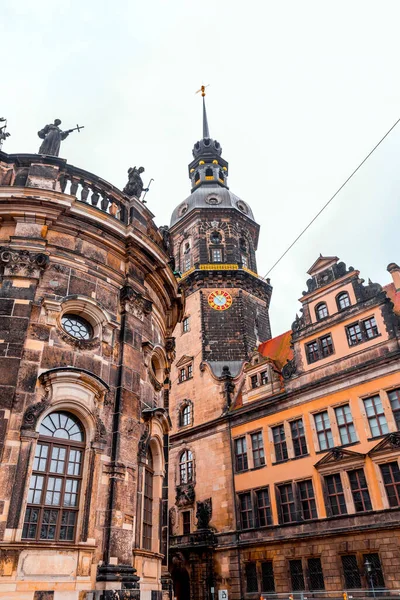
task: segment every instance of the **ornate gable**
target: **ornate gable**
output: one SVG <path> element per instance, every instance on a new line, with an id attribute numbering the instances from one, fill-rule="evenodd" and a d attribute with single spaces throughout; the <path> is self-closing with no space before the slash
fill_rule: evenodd
<path id="1" fill-rule="evenodd" d="M 175 366 L 177 367 L 181 367 L 193 361 L 194 357 L 193 356 L 183 355 L 176 364 Z"/>
<path id="2" fill-rule="evenodd" d="M 370 450 L 368 454 L 371 458 L 377 455 L 391 453 L 395 451 L 400 451 L 400 432 L 395 432 L 389 434 L 378 443 L 375 447 Z"/>
<path id="3" fill-rule="evenodd" d="M 349 466 L 349 464 L 364 462 L 366 455 L 361 453 L 356 452 L 345 449 L 338 447 L 340 448 L 334 448 L 330 451 L 321 459 L 314 465 L 316 469 L 321 469 L 329 468 L 333 466 L 337 466 L 337 468 L 341 468 L 344 465 Z"/>
<path id="4" fill-rule="evenodd" d="M 339 258 L 335 256 L 324 257 L 321 253 L 320 255 L 307 272 L 310 276 L 314 276 L 318 273 L 327 269 L 331 267 L 338 262 Z"/>

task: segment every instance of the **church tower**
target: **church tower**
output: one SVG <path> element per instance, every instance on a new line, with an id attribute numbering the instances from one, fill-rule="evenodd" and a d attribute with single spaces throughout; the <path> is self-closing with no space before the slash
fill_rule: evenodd
<path id="1" fill-rule="evenodd" d="M 189 585 L 193 598 L 208 598 L 218 571 L 219 583 L 237 580 L 230 571 L 235 563 L 235 556 L 229 557 L 225 573 L 221 572 L 223 561 L 215 561 L 216 541 L 215 534 L 233 531 L 235 527 L 228 414 L 231 403 L 239 391 L 237 383 L 244 364 L 257 346 L 271 337 L 268 311 L 272 289 L 268 281 L 258 276 L 256 258 L 259 229 L 250 206 L 228 188 L 229 165 L 222 155 L 221 144 L 210 137 L 203 87 L 203 138 L 193 146 L 193 159 L 189 166 L 191 194 L 173 210 L 169 232 L 171 245 L 180 286 L 186 296 L 186 312 L 182 322 L 175 328 L 176 346 L 176 359 L 171 372 L 171 390 L 170 413 L 172 424 L 169 485 L 171 562 L 176 596 L 181 600 L 187 595 Z"/>

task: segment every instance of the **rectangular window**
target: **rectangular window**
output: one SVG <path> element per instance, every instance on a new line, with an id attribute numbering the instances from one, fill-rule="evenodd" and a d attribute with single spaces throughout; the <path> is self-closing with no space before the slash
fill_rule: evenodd
<path id="1" fill-rule="evenodd" d="M 183 534 L 184 535 L 189 535 L 191 531 L 191 526 L 190 511 L 183 511 L 182 514 Z"/>
<path id="2" fill-rule="evenodd" d="M 325 588 L 321 560 L 320 558 L 308 558 L 308 566 L 309 578 L 310 590 L 324 590 Z"/>
<path id="3" fill-rule="evenodd" d="M 389 431 L 381 400 L 379 394 L 369 398 L 364 399 L 363 401 L 370 428 L 372 437 L 375 437 L 387 434 Z"/>
<path id="4" fill-rule="evenodd" d="M 396 507 L 400 506 L 400 472 L 399 467 L 397 462 L 391 462 L 381 465 L 380 467 L 386 492 L 390 507 Z"/>
<path id="5" fill-rule="evenodd" d="M 379 555 L 375 553 L 369 554 L 364 554 L 363 558 L 364 560 L 364 566 L 367 561 L 371 564 L 372 568 L 370 575 L 367 575 L 367 583 L 369 588 L 379 589 L 380 588 L 384 588 L 385 586 L 381 563 L 379 557 Z"/>
<path id="6" fill-rule="evenodd" d="M 260 527 L 271 525 L 272 523 L 272 518 L 269 493 L 269 488 L 264 488 L 256 491 L 256 495 L 257 503 L 257 507 L 258 523 Z"/>
<path id="7" fill-rule="evenodd" d="M 246 564 L 245 567 L 246 589 L 246 593 L 251 593 L 258 592 L 257 572 L 256 567 L 256 563 L 252 562 Z"/>
<path id="8" fill-rule="evenodd" d="M 235 454 L 235 463 L 237 472 L 243 471 L 248 469 L 248 462 L 247 453 L 246 438 L 242 437 L 234 440 Z"/>
<path id="9" fill-rule="evenodd" d="M 353 324 L 346 327 L 346 332 L 349 346 L 353 346 L 358 344 L 362 342 L 363 340 L 361 329 L 359 324 L 358 323 L 354 324 Z"/>
<path id="10" fill-rule="evenodd" d="M 283 424 L 272 428 L 273 439 L 275 451 L 276 462 L 279 462 L 288 459 L 287 446 L 285 436 L 284 426 Z"/>
<path id="11" fill-rule="evenodd" d="M 265 371 L 261 372 L 261 385 L 266 385 L 268 382 L 268 371 Z"/>
<path id="12" fill-rule="evenodd" d="M 361 578 L 357 563 L 356 555 L 346 555 L 341 557 L 343 572 L 345 583 L 345 588 L 352 589 L 361 588 Z"/>
<path id="13" fill-rule="evenodd" d="M 328 335 L 323 337 L 319 339 L 322 357 L 326 357 L 334 353 L 332 338 L 330 334 Z"/>
<path id="14" fill-rule="evenodd" d="M 357 437 L 349 404 L 343 406 L 335 408 L 335 413 L 340 436 L 342 446 L 343 445 L 348 444 L 357 441 Z"/>
<path id="15" fill-rule="evenodd" d="M 294 453 L 296 457 L 306 455 L 308 454 L 308 452 L 305 434 L 304 427 L 302 418 L 290 423 L 291 431 Z"/>
<path id="16" fill-rule="evenodd" d="M 222 251 L 223 250 L 214 248 L 213 250 L 212 248 L 212 262 L 216 262 L 221 263 L 222 261 Z"/>
<path id="17" fill-rule="evenodd" d="M 372 510 L 372 507 L 364 471 L 363 469 L 356 469 L 348 472 L 349 479 L 354 502 L 356 512 L 363 512 L 367 511 Z"/>
<path id="18" fill-rule="evenodd" d="M 189 364 L 187 370 L 187 375 L 188 379 L 193 377 L 193 365 L 191 364 Z"/>
<path id="19" fill-rule="evenodd" d="M 320 356 L 318 342 L 314 341 L 307 344 L 306 345 L 306 349 L 307 359 L 309 364 L 313 363 L 317 361 L 321 358 Z"/>
<path id="20" fill-rule="evenodd" d="M 273 565 L 272 561 L 266 561 L 261 563 L 261 574 L 262 578 L 261 582 L 262 586 L 261 592 L 275 592 L 274 574 L 273 569 Z"/>
<path id="21" fill-rule="evenodd" d="M 258 375 L 254 375 L 252 376 L 251 377 L 251 385 L 252 389 L 254 389 L 258 387 Z"/>
<path id="22" fill-rule="evenodd" d="M 186 369 L 181 367 L 179 377 L 179 381 L 182 382 L 186 380 L 187 379 L 186 374 Z"/>
<path id="23" fill-rule="evenodd" d="M 291 483 L 277 486 L 278 492 L 278 504 L 280 508 L 281 520 L 282 523 L 288 523 L 297 521 L 296 515 L 295 498 L 294 499 L 293 487 Z"/>
<path id="24" fill-rule="evenodd" d="M 347 510 L 340 474 L 336 473 L 325 477 L 326 492 L 328 505 L 327 505 L 328 513 L 334 516 L 343 514 L 347 514 Z"/>
<path id="25" fill-rule="evenodd" d="M 187 254 L 184 259 L 184 272 L 188 271 L 191 267 L 191 255 L 189 254 Z"/>
<path id="26" fill-rule="evenodd" d="M 364 320 L 363 323 L 365 330 L 366 337 L 367 339 L 371 339 L 379 335 L 379 333 L 376 322 L 374 317 L 371 317 L 371 318 Z"/>
<path id="27" fill-rule="evenodd" d="M 143 527 L 143 548 L 148 550 L 152 550 L 152 524 L 153 502 L 153 472 L 146 468 L 144 476 L 144 494 Z"/>
<path id="28" fill-rule="evenodd" d="M 393 414 L 395 419 L 397 430 L 400 430 L 400 389 L 396 389 L 389 392 L 388 391 L 388 395 L 390 402 Z"/>
<path id="29" fill-rule="evenodd" d="M 265 457 L 263 443 L 263 439 L 262 432 L 260 431 L 251 435 L 253 458 L 254 467 L 257 467 L 265 465 Z"/>
<path id="30" fill-rule="evenodd" d="M 320 450 L 326 450 L 334 446 L 333 438 L 328 414 L 327 410 L 322 412 L 314 415 L 314 419 L 318 438 Z"/>
<path id="31" fill-rule="evenodd" d="M 242 266 L 246 268 L 248 268 L 248 260 L 246 255 L 242 254 L 241 257 Z"/>
<path id="32" fill-rule="evenodd" d="M 246 529 L 253 528 L 254 524 L 253 511 L 251 496 L 251 492 L 247 492 L 239 495 L 240 513 L 242 529 Z"/>
<path id="33" fill-rule="evenodd" d="M 189 317 L 187 317 L 183 319 L 183 333 L 185 333 L 189 331 L 190 330 L 189 323 L 190 325 Z"/>
<path id="34" fill-rule="evenodd" d="M 298 483 L 298 488 L 299 492 L 301 509 L 302 515 L 303 520 L 308 520 L 317 518 L 317 513 L 314 492 L 312 482 L 311 480 L 307 480 Z"/>
<path id="35" fill-rule="evenodd" d="M 292 587 L 292 591 L 301 591 L 305 590 L 304 575 L 303 573 L 302 562 L 301 560 L 290 560 L 289 563 L 291 581 Z"/>

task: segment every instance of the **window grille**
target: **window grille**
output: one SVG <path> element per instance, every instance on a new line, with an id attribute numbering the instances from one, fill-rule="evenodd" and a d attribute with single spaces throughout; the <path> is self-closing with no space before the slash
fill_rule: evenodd
<path id="1" fill-rule="evenodd" d="M 372 510 L 372 507 L 364 471 L 363 469 L 356 469 L 358 470 L 349 471 L 348 474 L 354 502 L 356 512 L 363 512 L 367 511 Z"/>
<path id="2" fill-rule="evenodd" d="M 346 555 L 341 557 L 343 572 L 345 583 L 345 588 L 350 589 L 354 589 L 361 588 L 361 578 L 357 563 L 356 555 Z"/>
<path id="3" fill-rule="evenodd" d="M 380 467 L 386 492 L 390 507 L 395 507 L 400 506 L 400 472 L 399 467 L 397 462 L 391 462 L 381 465 Z"/>
<path id="4" fill-rule="evenodd" d="M 302 519 L 307 520 L 317 518 L 317 513 L 314 492 L 312 482 L 311 480 L 307 480 L 298 483 L 298 487 L 299 491 L 301 508 L 302 514 Z"/>
<path id="5" fill-rule="evenodd" d="M 253 458 L 254 467 L 257 467 L 265 465 L 265 457 L 263 443 L 263 439 L 262 432 L 260 431 L 251 435 Z"/>
<path id="6" fill-rule="evenodd" d="M 308 454 L 305 432 L 302 418 L 290 423 L 291 431 L 294 453 L 296 457 L 301 456 Z"/>
<path id="7" fill-rule="evenodd" d="M 326 450 L 334 446 L 333 438 L 330 423 L 328 414 L 327 410 L 322 412 L 314 415 L 314 419 L 318 438 L 320 450 Z"/>
<path id="8" fill-rule="evenodd" d="M 256 563 L 252 562 L 246 564 L 245 567 L 246 589 L 247 593 L 253 593 L 258 591 L 258 585 L 257 576 Z"/>
<path id="9" fill-rule="evenodd" d="M 266 561 L 261 563 L 261 574 L 262 578 L 261 581 L 262 592 L 275 592 L 275 587 L 273 567 L 273 561 Z"/>
<path id="10" fill-rule="evenodd" d="M 339 431 L 341 442 L 343 445 L 351 443 L 357 441 L 357 437 L 350 408 L 349 404 L 335 408 L 335 413 Z"/>
<path id="11" fill-rule="evenodd" d="M 283 424 L 272 428 L 273 439 L 274 443 L 275 453 L 276 462 L 278 462 L 288 459 L 287 445 L 286 443 L 284 426 Z"/>
<path id="12" fill-rule="evenodd" d="M 364 554 L 364 566 L 367 560 L 372 566 L 372 570 L 370 575 L 366 574 L 367 583 L 368 587 L 380 588 L 384 588 L 385 584 L 383 574 L 381 563 L 379 557 L 379 555 L 375 553 L 369 554 Z"/>
<path id="13" fill-rule="evenodd" d="M 347 514 L 347 510 L 340 473 L 325 476 L 326 489 L 328 504 L 328 512 L 334 516 L 343 514 Z"/>
<path id="14" fill-rule="evenodd" d="M 235 454 L 235 463 L 237 472 L 243 471 L 248 469 L 248 462 L 246 440 L 245 436 L 234 440 Z"/>
<path id="15" fill-rule="evenodd" d="M 309 584 L 310 590 L 324 590 L 325 588 L 323 573 L 322 569 L 321 558 L 308 558 L 308 564 Z"/>
<path id="16" fill-rule="evenodd" d="M 376 395 L 369 398 L 364 399 L 364 405 L 365 409 L 371 432 L 372 437 L 374 437 L 387 434 L 389 431 L 381 400 L 379 395 Z"/>
<path id="17" fill-rule="evenodd" d="M 270 506 L 269 488 L 264 488 L 256 491 L 256 495 L 257 503 L 258 523 L 260 527 L 271 525 L 272 523 L 271 504 Z"/>
<path id="18" fill-rule="evenodd" d="M 302 560 L 290 560 L 289 562 L 291 582 L 293 591 L 301 591 L 305 590 L 304 573 L 303 575 Z"/>
<path id="19" fill-rule="evenodd" d="M 222 261 L 222 250 L 220 249 L 212 249 L 212 262 L 217 263 L 221 263 Z"/>

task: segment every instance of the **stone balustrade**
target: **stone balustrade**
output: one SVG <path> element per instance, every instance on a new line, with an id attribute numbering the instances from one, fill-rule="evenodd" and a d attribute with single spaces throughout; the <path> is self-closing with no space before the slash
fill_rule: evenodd
<path id="1" fill-rule="evenodd" d="M 37 187 L 35 188 L 50 189 L 74 196 L 81 202 L 88 204 L 122 222 L 128 225 L 130 208 L 133 203 L 138 203 L 138 199 L 131 199 L 113 185 L 93 174 L 68 164 L 65 159 L 56 157 L 28 154 L 9 155 L 0 151 L 0 186 Z"/>

